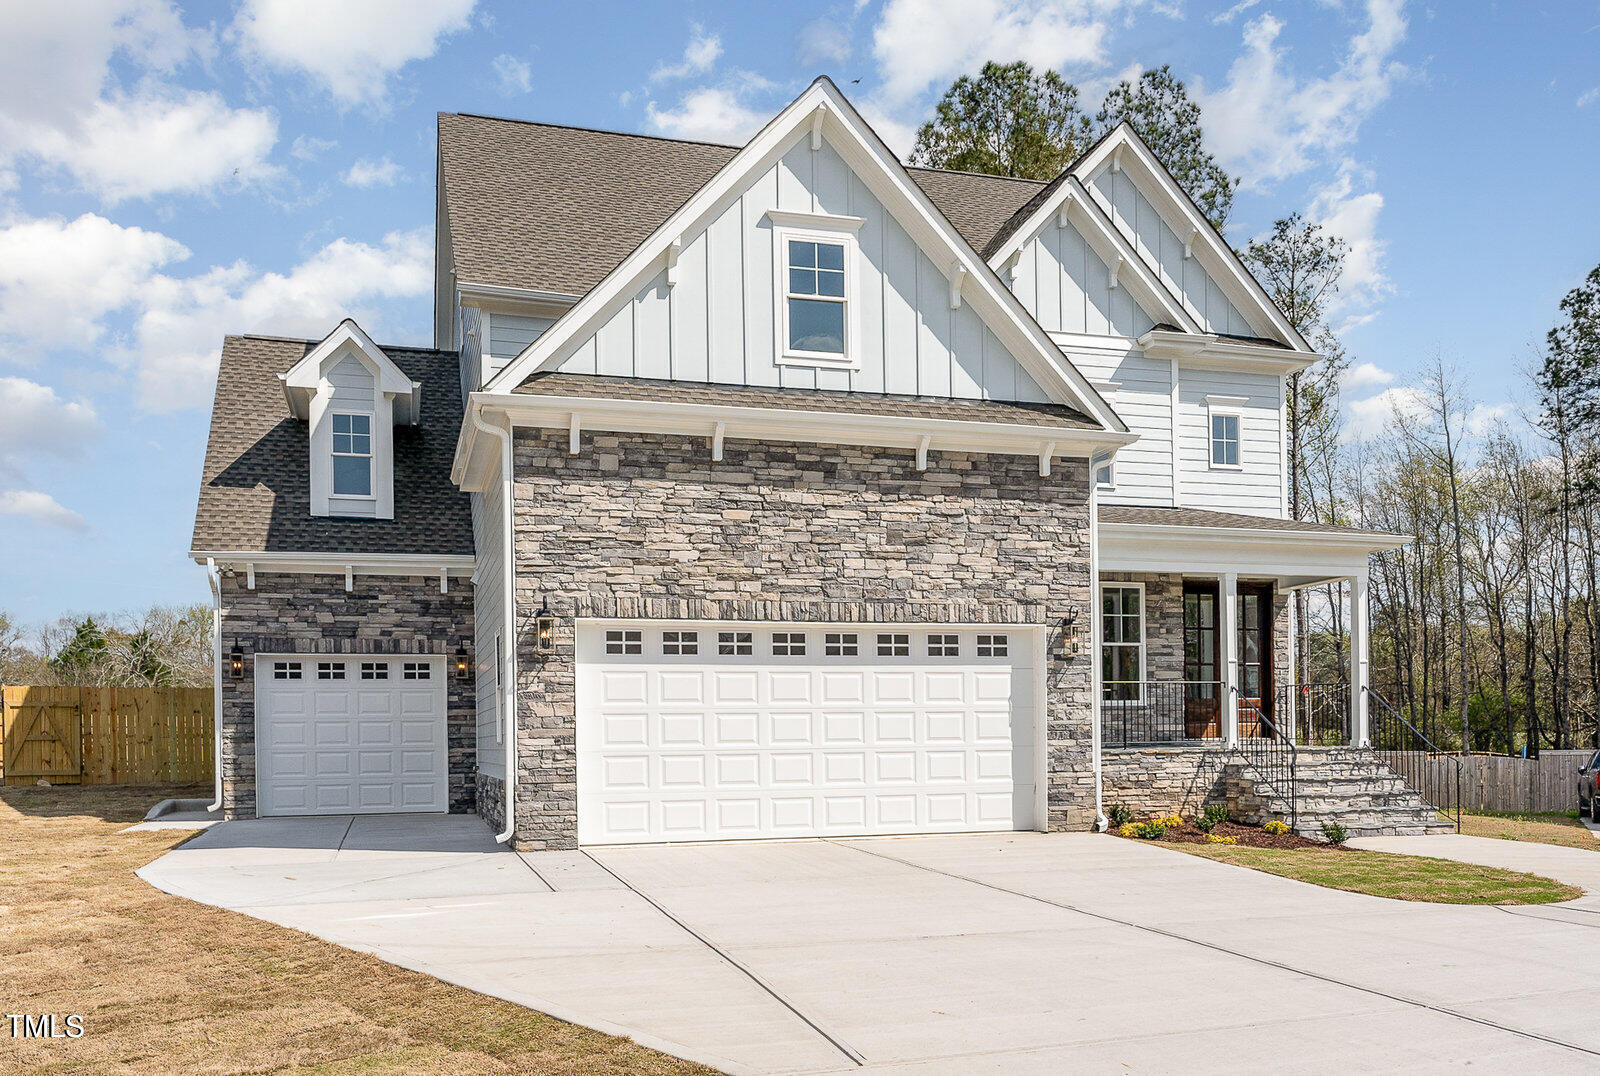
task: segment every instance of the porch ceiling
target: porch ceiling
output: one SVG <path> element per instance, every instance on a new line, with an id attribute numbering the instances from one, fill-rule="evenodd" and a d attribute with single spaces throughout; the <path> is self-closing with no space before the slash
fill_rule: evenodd
<path id="1" fill-rule="evenodd" d="M 1280 520 L 1197 510 L 1103 506 L 1098 510 L 1099 568 L 1103 571 L 1125 571 L 1212 575 L 1235 573 L 1241 576 L 1276 579 L 1283 587 L 1300 587 L 1366 573 L 1369 555 L 1401 547 L 1410 540 L 1409 536 L 1344 528 L 1323 528 L 1302 521 Z"/>

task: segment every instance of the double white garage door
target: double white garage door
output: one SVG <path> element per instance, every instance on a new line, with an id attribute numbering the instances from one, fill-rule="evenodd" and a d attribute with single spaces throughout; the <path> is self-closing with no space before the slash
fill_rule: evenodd
<path id="1" fill-rule="evenodd" d="M 591 622 L 580 625 L 577 638 L 578 827 L 580 843 L 615 843 L 1031 829 L 1039 812 L 1035 710 L 1036 631 L 1018 628 L 939 628 L 887 625 L 779 625 Z"/>
<path id="2" fill-rule="evenodd" d="M 256 712 L 257 813 L 267 815 L 409 812 L 441 812 L 447 810 L 446 670 L 441 657 L 336 655 L 260 655 L 255 660 Z"/>

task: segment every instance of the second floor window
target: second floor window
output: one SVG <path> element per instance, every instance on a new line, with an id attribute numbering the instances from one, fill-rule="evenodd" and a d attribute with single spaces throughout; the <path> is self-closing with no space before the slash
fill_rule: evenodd
<path id="1" fill-rule="evenodd" d="M 331 416 L 332 426 L 333 479 L 332 493 L 341 496 L 372 496 L 372 453 L 371 414 L 336 413 Z"/>
<path id="2" fill-rule="evenodd" d="M 844 360 L 846 356 L 846 244 L 790 237 L 786 242 L 786 268 L 787 350 L 792 353 L 816 355 Z"/>
<path id="3" fill-rule="evenodd" d="M 1210 419 L 1210 461 L 1213 466 L 1222 467 L 1240 467 L 1240 416 L 1236 413 L 1212 412 Z"/>

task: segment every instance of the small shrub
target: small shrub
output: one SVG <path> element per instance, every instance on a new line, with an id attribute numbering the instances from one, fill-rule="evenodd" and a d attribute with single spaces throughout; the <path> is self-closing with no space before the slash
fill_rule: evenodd
<path id="1" fill-rule="evenodd" d="M 1159 819 L 1142 822 L 1132 822 L 1122 825 L 1118 831 L 1122 836 L 1149 840 L 1158 839 L 1164 837 L 1169 827 L 1165 824 L 1167 819 Z"/>
<path id="2" fill-rule="evenodd" d="M 1266 823 L 1262 828 L 1268 833 L 1276 835 L 1284 835 L 1290 833 L 1290 828 L 1288 824 L 1278 820 L 1273 820 Z"/>
<path id="3" fill-rule="evenodd" d="M 1140 836 L 1140 824 L 1129 822 L 1125 822 L 1118 827 L 1118 834 L 1124 837 L 1131 838 Z"/>
<path id="4" fill-rule="evenodd" d="M 1210 835 L 1218 823 L 1207 816 L 1199 816 L 1194 821 L 1195 827 L 1205 834 Z"/>
<path id="5" fill-rule="evenodd" d="M 1326 841 L 1331 845 L 1342 845 L 1348 837 L 1345 827 L 1335 822 L 1322 822 L 1321 831 Z"/>
<path id="6" fill-rule="evenodd" d="M 1156 818 L 1155 823 L 1161 826 L 1163 830 L 1180 828 L 1184 821 L 1180 815 L 1174 813 L 1157 819 Z"/>
<path id="7" fill-rule="evenodd" d="M 1207 842 L 1211 844 L 1228 845 L 1237 845 L 1237 837 L 1229 836 L 1224 836 L 1208 833 L 1207 838 Z"/>
<path id="8" fill-rule="evenodd" d="M 1226 805 L 1214 803 L 1204 807 L 1204 817 L 1214 826 L 1230 819 L 1230 812 Z"/>
<path id="9" fill-rule="evenodd" d="M 1119 830 L 1133 820 L 1133 811 L 1125 805 L 1117 804 L 1111 804 L 1106 807 L 1106 816 L 1110 827 Z"/>

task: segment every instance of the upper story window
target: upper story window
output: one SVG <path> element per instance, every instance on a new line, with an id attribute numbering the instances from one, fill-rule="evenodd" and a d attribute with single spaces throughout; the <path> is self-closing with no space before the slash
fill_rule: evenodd
<path id="1" fill-rule="evenodd" d="M 787 240 L 787 278 L 788 352 L 835 356 L 842 361 L 846 354 L 846 293 L 845 244 L 791 238 Z"/>
<path id="2" fill-rule="evenodd" d="M 337 496 L 372 496 L 372 418 L 371 414 L 335 413 L 331 415 L 332 431 L 332 493 Z"/>
<path id="3" fill-rule="evenodd" d="M 854 368 L 859 361 L 857 304 L 856 300 L 858 252 L 856 232 L 865 222 L 860 218 L 771 210 L 767 215 L 773 226 L 775 325 L 775 359 L 780 364 L 828 368 Z"/>
<path id="4" fill-rule="evenodd" d="M 1241 455 L 1242 405 L 1248 401 L 1243 397 L 1211 395 L 1206 398 L 1208 409 L 1208 424 L 1209 462 L 1213 469 L 1241 469 Z"/>

